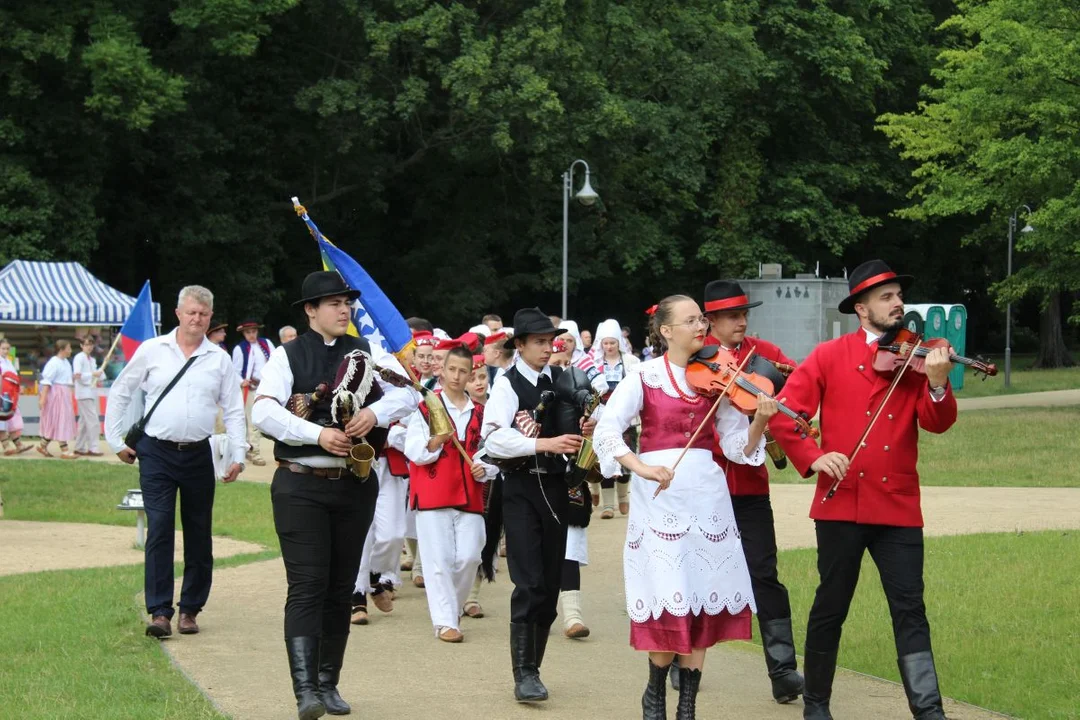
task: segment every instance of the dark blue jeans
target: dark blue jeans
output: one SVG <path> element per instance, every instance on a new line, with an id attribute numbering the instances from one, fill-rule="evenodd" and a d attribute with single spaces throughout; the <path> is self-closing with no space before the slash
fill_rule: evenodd
<path id="1" fill-rule="evenodd" d="M 176 498 L 179 489 L 181 522 L 183 526 L 184 570 L 179 606 L 182 613 L 197 614 L 207 601 L 211 588 L 213 564 L 211 531 L 215 483 L 215 476 L 209 444 L 190 449 L 178 450 L 145 435 L 135 449 L 139 460 L 140 482 L 148 524 L 148 531 L 145 550 L 145 578 L 144 583 L 146 610 L 151 615 L 173 616 L 174 575 L 173 570 L 175 530 Z"/>

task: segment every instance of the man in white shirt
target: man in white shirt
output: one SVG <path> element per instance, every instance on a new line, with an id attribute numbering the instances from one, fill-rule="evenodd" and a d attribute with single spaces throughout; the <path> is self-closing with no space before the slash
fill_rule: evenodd
<path id="1" fill-rule="evenodd" d="M 73 360 L 74 393 L 78 409 L 78 425 L 74 449 L 75 455 L 98 456 L 103 455 L 99 448 L 100 433 L 99 428 L 99 402 L 97 388 L 97 383 L 101 373 L 92 354 L 95 344 L 93 338 L 89 335 L 81 340 L 81 351 Z"/>
<path id="2" fill-rule="evenodd" d="M 309 321 L 309 331 L 274 351 L 263 371 L 252 415 L 257 428 L 276 440 L 273 453 L 278 465 L 271 488 L 274 517 L 288 582 L 283 630 L 299 717 L 316 718 L 325 713 L 348 714 L 351 708 L 336 691 L 350 628 L 351 601 L 365 539 L 373 518 L 379 487 L 372 472 L 360 478 L 346 462 L 355 441 L 363 438 L 378 453 L 384 446 L 389 425 L 413 412 L 419 399 L 411 389 L 392 386 L 367 374 L 376 364 L 406 375 L 396 358 L 360 338 L 347 335 L 353 303 L 361 294 L 348 287 L 335 271 L 309 273 L 303 284 L 301 305 Z M 357 387 L 348 395 L 360 405 L 347 422 L 332 406 L 330 395 L 339 383 Z M 351 364 L 341 380 L 337 379 L 345 359 Z"/>
<path id="3" fill-rule="evenodd" d="M 515 587 L 511 600 L 511 647 L 516 699 L 520 702 L 547 700 L 548 692 L 538 677 L 551 625 L 556 620 L 562 568 L 566 550 L 568 493 L 564 477 L 568 464 L 565 456 L 579 451 L 583 437 L 569 434 L 550 438 L 542 426 L 538 434 L 523 434 L 522 427 L 533 423 L 523 417 L 532 414 L 541 403 L 548 403 L 545 392 L 554 400 L 554 373 L 548 365 L 554 337 L 560 332 L 538 308 L 520 310 L 515 314 L 513 339 L 506 342 L 518 350 L 519 360 L 495 381 L 485 412 L 482 432 L 488 457 L 504 460 L 503 509 L 508 568 Z"/>
<path id="4" fill-rule="evenodd" d="M 215 476 L 209 440 L 220 406 L 233 452 L 233 460 L 223 482 L 233 482 L 244 468 L 246 430 L 239 381 L 227 354 L 205 337 L 213 312 L 213 294 L 201 285 L 182 288 L 176 311 L 180 326 L 172 332 L 143 342 L 113 384 L 106 404 L 106 440 L 122 461 L 131 464 L 139 459 L 140 483 L 149 527 L 145 550 L 145 603 L 152 620 L 146 634 L 158 638 L 171 635 L 174 581 L 173 576 L 176 495 L 179 490 L 184 542 L 184 578 L 180 597 L 178 631 L 185 635 L 199 632 L 196 617 L 208 599 L 212 581 L 213 560 L 211 539 Z M 134 449 L 126 445 L 125 414 L 135 391 L 145 389 L 147 413 L 159 402 Z M 193 362 L 171 391 L 163 396 L 164 390 L 192 358 Z"/>
<path id="5" fill-rule="evenodd" d="M 259 336 L 259 331 L 263 326 L 258 320 L 250 319 L 241 323 L 236 329 L 243 334 L 243 339 L 234 348 L 232 354 L 233 365 L 240 377 L 244 398 L 245 414 L 248 430 L 248 440 L 249 448 L 247 457 L 253 465 L 260 466 L 266 465 L 260 450 L 261 435 L 252 422 L 251 412 L 257 394 L 256 389 L 262 378 L 262 371 L 275 347 L 270 340 Z"/>

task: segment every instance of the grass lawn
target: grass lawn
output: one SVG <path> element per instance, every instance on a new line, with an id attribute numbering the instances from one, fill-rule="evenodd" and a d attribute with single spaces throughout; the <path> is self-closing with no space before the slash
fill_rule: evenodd
<path id="1" fill-rule="evenodd" d="M 973 398 L 993 395 L 1025 393 L 1080 388 L 1080 367 L 1053 369 L 1030 369 L 1036 356 L 1032 355 L 1014 356 L 1009 389 L 1004 386 L 1004 356 L 992 356 L 988 360 L 997 365 L 998 375 L 984 380 L 975 377 L 970 371 L 966 373 L 964 387 L 956 393 L 958 398 Z"/>
<path id="2" fill-rule="evenodd" d="M 0 578 L 0 709 L 19 710 L 19 717 L 64 717 L 124 719 L 160 718 L 194 720 L 223 717 L 181 673 L 174 669 L 158 644 L 143 637 L 137 594 L 142 591 L 143 571 L 141 564 L 112 568 L 48 572 Z M 0 483 L 7 519 L 89 523 L 134 526 L 134 514 L 114 510 L 127 489 L 138 486 L 138 471 L 132 467 L 84 461 L 14 461 L 0 462 Z M 238 482 L 227 486 L 218 484 L 215 502 L 215 534 L 257 543 L 270 549 L 266 552 L 216 560 L 215 567 L 220 568 L 275 556 L 279 547 L 273 528 L 268 485 Z"/>
<path id="3" fill-rule="evenodd" d="M 950 430 L 943 434 L 920 433 L 918 466 L 921 484 L 928 486 L 1080 487 L 1080 478 L 1073 465 L 1080 452 L 1080 434 L 1075 429 L 1080 421 L 1080 407 L 1065 407 L 964 411 Z M 770 480 L 779 483 L 813 483 L 814 479 L 802 479 L 790 464 L 784 471 L 777 471 L 769 464 Z"/>
<path id="4" fill-rule="evenodd" d="M 1060 720 L 1080 718 L 1076 692 L 1080 685 L 1080 583 L 1076 558 L 1080 556 L 1080 532 L 979 535 L 926 539 L 926 599 L 942 692 L 951 697 L 1028 720 Z M 890 618 L 875 566 L 866 555 L 857 593 L 844 628 L 839 661 L 842 666 L 899 682 Z M 815 550 L 780 552 L 780 575 L 791 594 L 797 648 L 803 649 L 805 625 L 817 580 Z"/>

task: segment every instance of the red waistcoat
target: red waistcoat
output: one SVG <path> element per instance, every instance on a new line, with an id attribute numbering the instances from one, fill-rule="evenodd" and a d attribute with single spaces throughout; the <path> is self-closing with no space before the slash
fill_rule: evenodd
<path id="1" fill-rule="evenodd" d="M 768 470 L 766 464 L 753 466 L 731 462 L 724 456 L 718 441 L 713 447 L 714 460 L 724 470 L 731 496 L 746 495 L 769 495 Z M 740 363 L 751 349 L 763 358 L 792 366 L 796 365 L 795 361 L 785 356 L 778 346 L 768 341 L 746 337 L 733 354 Z M 705 340 L 706 345 L 719 345 L 719 341 L 710 335 Z"/>
<path id="2" fill-rule="evenodd" d="M 833 481 L 829 476 L 820 473 L 809 517 L 820 520 L 834 520 L 919 528 L 923 525 L 917 464 L 919 428 L 936 434 L 946 431 L 957 419 L 957 403 L 950 387 L 938 403 L 931 399 L 927 377 L 909 370 L 902 378 L 833 498 L 821 503 Z M 837 451 L 850 457 L 869 420 L 883 398 L 893 378 L 873 370 L 874 345 L 867 345 L 863 329 L 819 345 L 789 378 L 782 392 L 790 409 L 814 416 L 820 407 L 821 447 L 811 438 L 801 438 L 789 419 L 779 414 L 772 419 L 769 428 L 803 477 L 810 477 L 810 465 L 825 452 Z"/>
<path id="3" fill-rule="evenodd" d="M 441 450 L 438 459 L 428 466 L 409 462 L 410 492 L 410 507 L 417 510 L 428 510 L 448 508 L 479 514 L 484 513 L 484 484 L 476 481 L 473 477 L 460 453 L 449 441 Z M 470 456 L 474 456 L 479 448 L 483 418 L 483 405 L 475 405 L 467 424 L 463 445 Z M 426 422 L 430 423 L 429 412 L 426 406 L 422 403 L 418 406 Z"/>

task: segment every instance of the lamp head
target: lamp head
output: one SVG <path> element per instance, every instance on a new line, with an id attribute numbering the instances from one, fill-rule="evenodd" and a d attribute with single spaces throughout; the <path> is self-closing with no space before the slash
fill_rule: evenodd
<path id="1" fill-rule="evenodd" d="M 1032 225 L 1028 224 L 1027 224 L 1019 231 L 1022 233 L 1029 233 L 1035 231 L 1035 229 Z"/>
<path id="2" fill-rule="evenodd" d="M 599 196 L 591 186 L 588 171 L 586 171 L 584 183 L 580 191 L 575 196 L 582 205 L 591 206 L 599 199 Z"/>

